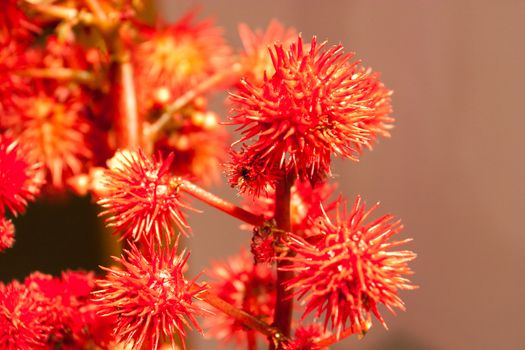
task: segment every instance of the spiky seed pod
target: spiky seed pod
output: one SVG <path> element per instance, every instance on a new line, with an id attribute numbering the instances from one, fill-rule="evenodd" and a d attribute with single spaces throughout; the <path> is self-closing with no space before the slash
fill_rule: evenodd
<path id="1" fill-rule="evenodd" d="M 294 289 L 294 293 L 306 306 L 303 317 L 314 311 L 316 317 L 324 316 L 324 328 L 330 321 L 337 334 L 350 325 L 359 333 L 366 330 L 370 315 L 374 314 L 386 328 L 386 325 L 378 310 L 377 305 L 382 304 L 393 313 L 395 308 L 405 310 L 404 304 L 398 294 L 398 290 L 409 290 L 416 287 L 404 276 L 413 274 L 407 263 L 417 256 L 411 251 L 393 251 L 389 250 L 411 240 L 389 241 L 391 237 L 402 230 L 402 225 L 390 215 L 383 216 L 369 223 L 365 222 L 378 205 L 367 210 L 358 196 L 347 217 L 338 214 L 335 223 L 326 216 L 321 223 L 321 232 L 325 235 L 314 243 L 310 243 L 295 235 L 291 235 L 287 244 L 296 256 L 283 258 L 291 263 L 281 269 L 295 272 L 296 276 L 287 281 L 287 288 Z"/>
<path id="2" fill-rule="evenodd" d="M 108 226 L 115 228 L 116 232 L 121 235 L 121 239 L 129 239 L 136 242 L 156 243 L 169 242 L 175 234 L 174 225 L 184 234 L 189 227 L 180 208 L 189 208 L 180 201 L 180 194 L 170 175 L 169 170 L 173 155 L 164 160 L 148 157 L 141 149 L 139 151 L 119 151 L 109 162 L 109 168 L 103 179 L 104 192 L 98 202 L 105 210 L 100 215 L 108 215 L 106 221 Z"/>
<path id="3" fill-rule="evenodd" d="M 188 257 L 185 253 L 177 254 L 177 244 L 172 248 L 167 247 L 149 250 L 148 256 L 143 255 L 135 245 L 131 243 L 131 249 L 125 251 L 123 258 L 113 258 L 123 267 L 103 268 L 107 273 L 106 278 L 97 281 L 99 289 L 94 293 L 95 301 L 99 306 L 99 314 L 105 316 L 115 316 L 114 333 L 116 340 L 139 350 L 146 342 L 151 350 L 156 350 L 161 346 L 162 340 L 170 340 L 173 347 L 175 346 L 175 334 L 178 334 L 184 345 L 185 328 L 193 325 L 196 329 L 200 330 L 195 317 L 205 312 L 193 302 L 205 288 L 199 287 L 192 281 L 186 280 L 183 274 Z"/>

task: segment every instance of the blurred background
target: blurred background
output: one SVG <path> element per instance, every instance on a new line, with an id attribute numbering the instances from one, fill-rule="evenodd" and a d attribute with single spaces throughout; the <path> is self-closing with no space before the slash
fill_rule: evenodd
<path id="1" fill-rule="evenodd" d="M 381 200 L 381 213 L 395 213 L 405 224 L 404 237 L 414 237 L 409 248 L 419 254 L 412 266 L 416 273 L 412 280 L 421 287 L 417 291 L 401 293 L 408 310 L 395 316 L 387 315 L 388 332 L 376 323 L 364 340 L 348 339 L 332 348 L 374 350 L 525 349 L 525 231 L 523 222 L 525 194 L 524 136 L 525 126 L 525 0 L 480 1 L 453 0 L 269 1 L 183 1 L 161 0 L 158 5 L 168 21 L 173 21 L 193 6 L 200 5 L 202 16 L 212 15 L 223 28 L 232 47 L 240 47 L 236 24 L 244 22 L 253 28 L 265 28 L 272 18 L 294 27 L 307 39 L 314 35 L 333 44 L 341 42 L 348 51 L 354 51 L 364 64 L 382 73 L 382 79 L 394 92 L 393 101 L 396 123 L 391 139 L 381 139 L 372 152 L 365 152 L 359 163 L 336 161 L 333 170 L 341 192 L 350 199 L 360 193 L 369 205 Z M 17 219 L 17 245 L 0 256 L 0 276 L 3 281 L 25 276 L 39 265 L 44 272 L 57 273 L 62 267 L 92 269 L 107 261 L 107 253 L 96 248 L 102 244 L 91 233 L 101 228 L 96 218 L 97 210 L 85 199 L 72 199 L 69 203 L 50 206 L 43 202 L 30 206 L 27 216 Z M 204 206 L 196 206 L 205 211 L 189 218 L 195 234 L 190 238 L 192 275 L 248 244 L 251 235 L 238 229 L 238 222 Z M 218 346 L 195 335 L 189 349 L 214 349 Z M 239 198 L 226 184 L 212 190 L 235 201 Z M 223 96 L 218 96 L 216 108 L 226 118 Z M 55 231 L 66 232 L 59 239 L 54 235 Z"/>

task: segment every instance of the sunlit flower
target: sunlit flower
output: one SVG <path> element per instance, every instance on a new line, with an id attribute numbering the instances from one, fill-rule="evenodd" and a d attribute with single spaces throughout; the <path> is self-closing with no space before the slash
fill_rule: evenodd
<path id="1" fill-rule="evenodd" d="M 230 49 L 226 44 L 222 36 L 222 30 L 214 25 L 211 19 L 195 22 L 195 13 L 189 13 L 177 22 L 164 28 L 144 30 L 145 41 L 137 45 L 133 51 L 133 59 L 135 70 L 136 84 L 139 101 L 146 111 L 156 103 L 172 100 L 194 86 L 205 78 L 226 67 L 230 64 Z"/>
<path id="2" fill-rule="evenodd" d="M 264 80 L 264 74 L 271 76 L 275 73 L 275 69 L 268 51 L 268 47 L 276 43 L 280 43 L 287 47 L 297 36 L 295 28 L 285 28 L 278 20 L 272 19 L 265 31 L 259 30 L 252 31 L 246 24 L 242 23 L 239 26 L 239 35 L 241 39 L 243 47 L 240 58 L 240 62 L 242 66 L 244 76 L 255 85 L 261 84 Z"/>
<path id="3" fill-rule="evenodd" d="M 10 220 L 3 217 L 1 218 L 0 219 L 0 252 L 4 250 L 13 246 L 15 240 L 14 235 L 15 230 L 13 224 Z"/>
<path id="4" fill-rule="evenodd" d="M 184 253 L 177 255 L 177 244 L 172 248 L 167 247 L 161 248 L 157 251 L 150 250 L 148 257 L 144 256 L 135 245 L 131 244 L 131 249 L 125 252 L 125 257 L 115 259 L 123 268 L 103 268 L 107 273 L 106 278 L 97 281 L 99 290 L 95 292 L 95 299 L 99 306 L 99 313 L 104 316 L 115 316 L 114 334 L 118 342 L 126 344 L 132 344 L 134 349 L 140 349 L 144 343 L 148 343 L 149 349 L 155 350 L 159 348 L 163 340 L 168 340 L 175 344 L 175 332 L 184 342 L 185 328 L 193 325 L 196 329 L 200 329 L 194 317 L 204 312 L 192 302 L 204 289 L 191 281 L 187 281 L 183 275 L 188 256 Z"/>
<path id="5" fill-rule="evenodd" d="M 85 111 L 85 105 L 81 91 L 64 87 L 58 87 L 53 91 L 47 91 L 50 85 L 46 85 L 36 91 L 34 95 L 21 98 L 15 101 L 23 112 L 6 119 L 4 126 L 13 131 L 25 144 L 30 145 L 30 154 L 45 165 L 51 179 L 51 183 L 57 188 L 62 188 L 65 178 L 82 172 L 87 161 L 92 157 L 92 153 L 87 144 L 87 137 L 91 129 L 91 125 L 84 115 Z"/>
<path id="6" fill-rule="evenodd" d="M 266 174 L 273 171 L 276 167 L 288 173 L 294 172 L 300 178 L 316 182 L 330 174 L 330 165 L 332 154 L 356 160 L 362 147 L 370 146 L 378 131 L 385 135 L 391 119 L 388 115 L 390 108 L 390 92 L 378 79 L 378 75 L 359 66 L 357 62 L 351 62 L 352 54 L 344 54 L 341 44 L 325 50 L 324 44 L 318 45 L 314 36 L 308 50 L 304 46 L 301 37 L 286 50 L 278 43 L 270 52 L 276 73 L 272 76 L 267 78 L 260 87 L 244 79 L 238 93 L 231 96 L 231 100 L 235 105 L 231 119 L 233 124 L 239 125 L 244 135 L 233 145 L 240 145 L 241 151 L 233 162 L 248 163 L 256 158 L 261 164 L 261 171 Z"/>
<path id="7" fill-rule="evenodd" d="M 348 326 L 354 327 L 358 333 L 366 331 L 370 315 L 374 314 L 385 327 L 385 323 L 378 310 L 377 305 L 382 304 L 393 313 L 395 308 L 404 310 L 404 304 L 398 295 L 399 290 L 415 288 L 405 276 L 413 274 L 407 263 L 416 257 L 412 251 L 392 251 L 388 250 L 410 241 L 410 239 L 390 242 L 390 237 L 402 231 L 402 225 L 388 214 L 368 223 L 364 222 L 378 206 L 366 210 L 359 196 L 350 211 L 347 218 L 338 213 L 335 223 L 326 216 L 323 220 L 321 229 L 325 236 L 313 244 L 295 235 L 291 235 L 288 246 L 297 256 L 284 258 L 291 264 L 281 269 L 294 271 L 297 275 L 287 282 L 287 288 L 294 289 L 295 294 L 306 306 L 303 317 L 315 310 L 315 316 L 319 317 L 324 314 L 324 328 L 330 321 L 337 334 Z"/>
<path id="8" fill-rule="evenodd" d="M 173 184 L 169 171 L 173 155 L 164 160 L 149 157 L 140 149 L 139 151 L 119 151 L 108 163 L 108 170 L 103 180 L 105 191 L 98 203 L 106 210 L 100 215 L 109 215 L 106 221 L 109 227 L 115 227 L 116 233 L 120 234 L 122 239 L 127 238 L 136 242 L 140 240 L 150 243 L 156 243 L 169 242 L 174 235 L 174 225 L 182 232 L 189 228 L 180 207 L 190 208 L 180 202 L 180 195 L 177 186 Z"/>
<path id="9" fill-rule="evenodd" d="M 25 145 L 20 145 L 19 141 L 0 133 L 0 216 L 4 216 L 7 208 L 12 214 L 16 215 L 24 211 L 27 205 L 28 201 L 33 201 L 39 193 L 44 181 L 42 169 L 42 165 L 29 156 L 31 149 Z"/>
<path id="10" fill-rule="evenodd" d="M 236 307 L 244 310 L 271 324 L 275 302 L 275 276 L 270 267 L 266 265 L 255 265 L 249 253 L 243 250 L 240 254 L 230 257 L 227 261 L 213 264 L 209 274 L 212 279 L 209 283 L 212 290 L 222 299 Z M 205 320 L 205 326 L 208 330 L 207 335 L 225 342 L 235 341 L 238 346 L 246 342 L 247 332 L 255 332 L 247 329 L 243 324 L 218 311 L 215 315 L 208 316 Z"/>
<path id="11" fill-rule="evenodd" d="M 7 350 L 31 350 L 43 348 L 47 339 L 48 333 L 50 329 L 46 322 L 41 322 L 47 318 L 45 304 L 47 303 L 40 298 L 38 292 L 30 288 L 25 287 L 16 281 L 6 285 L 0 283 L 0 348 Z"/>

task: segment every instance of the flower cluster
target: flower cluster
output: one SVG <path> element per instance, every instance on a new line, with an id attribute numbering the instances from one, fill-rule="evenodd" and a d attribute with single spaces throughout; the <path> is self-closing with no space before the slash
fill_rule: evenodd
<path id="1" fill-rule="evenodd" d="M 329 182 L 333 156 L 355 160 L 381 136 L 388 136 L 392 125 L 390 92 L 376 74 L 344 52 L 342 46 L 303 40 L 296 30 L 273 20 L 265 30 L 253 30 L 243 23 L 238 28 L 243 48 L 235 53 L 225 42 L 221 30 L 210 20 L 198 20 L 194 11 L 172 24 L 148 20 L 149 2 L 138 0 L 43 1 L 1 0 L 0 27 L 0 252 L 14 245 L 14 218 L 39 196 L 65 199 L 67 189 L 78 195 L 91 195 L 102 209 L 100 215 L 119 238 L 124 252 L 96 278 L 94 272 L 64 272 L 59 278 L 35 271 L 22 282 L 0 283 L 0 349 L 15 350 L 160 349 L 184 347 L 188 329 L 201 331 L 197 318 L 202 316 L 210 337 L 254 350 L 263 341 L 275 350 L 321 350 L 352 334 L 365 334 L 373 315 L 385 325 L 377 306 L 381 305 L 392 311 L 405 308 L 398 291 L 415 288 L 406 276 L 412 274 L 408 264 L 415 256 L 414 252 L 392 250 L 409 240 L 389 240 L 403 229 L 400 223 L 387 215 L 371 221 L 374 208 L 366 210 L 359 196 L 349 212 L 336 210 L 345 201 L 331 199 L 336 185 Z M 189 253 L 179 251 L 180 235 L 189 233 L 187 196 L 193 197 L 241 221 L 253 231 L 251 249 L 211 266 L 208 283 L 186 278 Z M 232 88 L 230 123 L 241 135 L 228 150 L 225 145 L 229 137 L 218 113 L 210 109 L 208 94 L 221 88 Z M 240 207 L 199 186 L 216 182 L 225 168 L 230 183 L 248 196 Z M 316 322 L 305 327 L 294 320 L 296 300 L 304 303 L 303 319 L 312 313 Z M 231 160 L 223 165 L 229 152 Z"/>
<path id="2" fill-rule="evenodd" d="M 59 278 L 36 272 L 27 277 L 22 285 L 16 280 L 6 285 L 0 283 L 0 348 L 10 350 L 55 349 L 59 348 L 69 350 L 83 349 L 92 344 L 106 348 L 112 340 L 108 331 L 109 321 L 97 315 L 95 304 L 91 302 L 90 294 L 95 286 L 93 273 L 67 271 Z"/>

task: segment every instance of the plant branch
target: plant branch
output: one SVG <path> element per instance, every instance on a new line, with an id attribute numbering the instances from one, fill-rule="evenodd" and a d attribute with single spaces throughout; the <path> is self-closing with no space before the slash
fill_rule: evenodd
<path id="1" fill-rule="evenodd" d="M 67 7 L 63 6 L 44 3 L 33 3 L 29 1 L 24 2 L 32 9 L 36 11 L 51 17 L 64 20 L 82 23 L 87 25 L 94 24 L 96 21 L 94 17 L 91 13 L 84 11 L 80 11 L 74 8 Z"/>
<path id="2" fill-rule="evenodd" d="M 54 67 L 52 68 L 31 68 L 23 70 L 18 71 L 17 74 L 24 76 L 36 78 L 40 78 L 60 80 L 69 81 L 74 81 L 91 86 L 95 84 L 95 79 L 94 75 L 90 72 L 82 70 L 78 70 L 62 67 Z"/>
<path id="3" fill-rule="evenodd" d="M 257 331 L 267 336 L 274 341 L 281 341 L 283 336 L 278 330 L 252 315 L 242 310 L 237 308 L 209 291 L 206 291 L 199 293 L 198 297 L 205 302 L 228 315 L 240 322 L 247 327 Z M 201 291 L 202 287 L 198 285 L 195 285 L 191 288 L 194 288 Z"/>
<path id="4" fill-rule="evenodd" d="M 282 332 L 284 336 L 290 336 L 293 305 L 293 290 L 286 289 L 286 282 L 293 277 L 293 272 L 279 269 L 291 263 L 280 258 L 277 262 L 277 283 L 276 287 L 277 291 L 276 303 L 274 315 L 274 325 Z M 279 243 L 285 239 L 287 234 L 291 229 L 290 211 L 291 189 L 295 177 L 290 175 L 284 175 L 282 179 L 276 184 L 275 195 L 275 211 L 274 218 L 278 229 L 280 233 L 278 239 Z M 274 344 L 270 343 L 270 349 L 275 349 Z M 286 252 L 287 256 L 291 256 L 291 252 Z"/>
<path id="5" fill-rule="evenodd" d="M 350 336 L 354 334 L 356 334 L 356 330 L 354 326 L 351 326 L 346 329 L 340 333 L 329 336 L 322 339 L 317 342 L 316 343 L 319 348 L 323 348 L 328 347 L 340 341 L 345 338 Z M 369 329 L 371 325 L 369 323 L 366 328 L 367 330 Z M 364 336 L 366 334 L 365 330 L 360 336 Z"/>
<path id="6" fill-rule="evenodd" d="M 113 114 L 113 119 L 115 123 L 116 137 L 116 143 L 118 148 L 136 148 L 142 145 L 142 121 L 137 109 L 137 104 L 133 68 L 131 61 L 131 55 L 128 48 L 125 45 L 120 35 L 122 28 L 118 28 L 108 39 L 108 43 L 112 43 L 111 50 L 114 58 L 110 69 L 111 92 L 112 102 L 114 107 Z"/>
<path id="7" fill-rule="evenodd" d="M 147 130 L 147 138 L 154 138 L 157 133 L 171 120 L 173 114 L 185 106 L 199 96 L 205 93 L 222 82 L 238 74 L 241 70 L 240 65 L 234 64 L 230 70 L 226 70 L 220 71 L 211 76 L 193 88 L 189 90 L 179 97 L 169 105 L 168 105 L 163 113 Z"/>
<path id="8" fill-rule="evenodd" d="M 254 226 L 262 226 L 266 220 L 263 215 L 257 215 L 235 205 L 221 198 L 186 180 L 181 180 L 177 178 L 179 189 L 213 207 L 223 212 Z"/>

